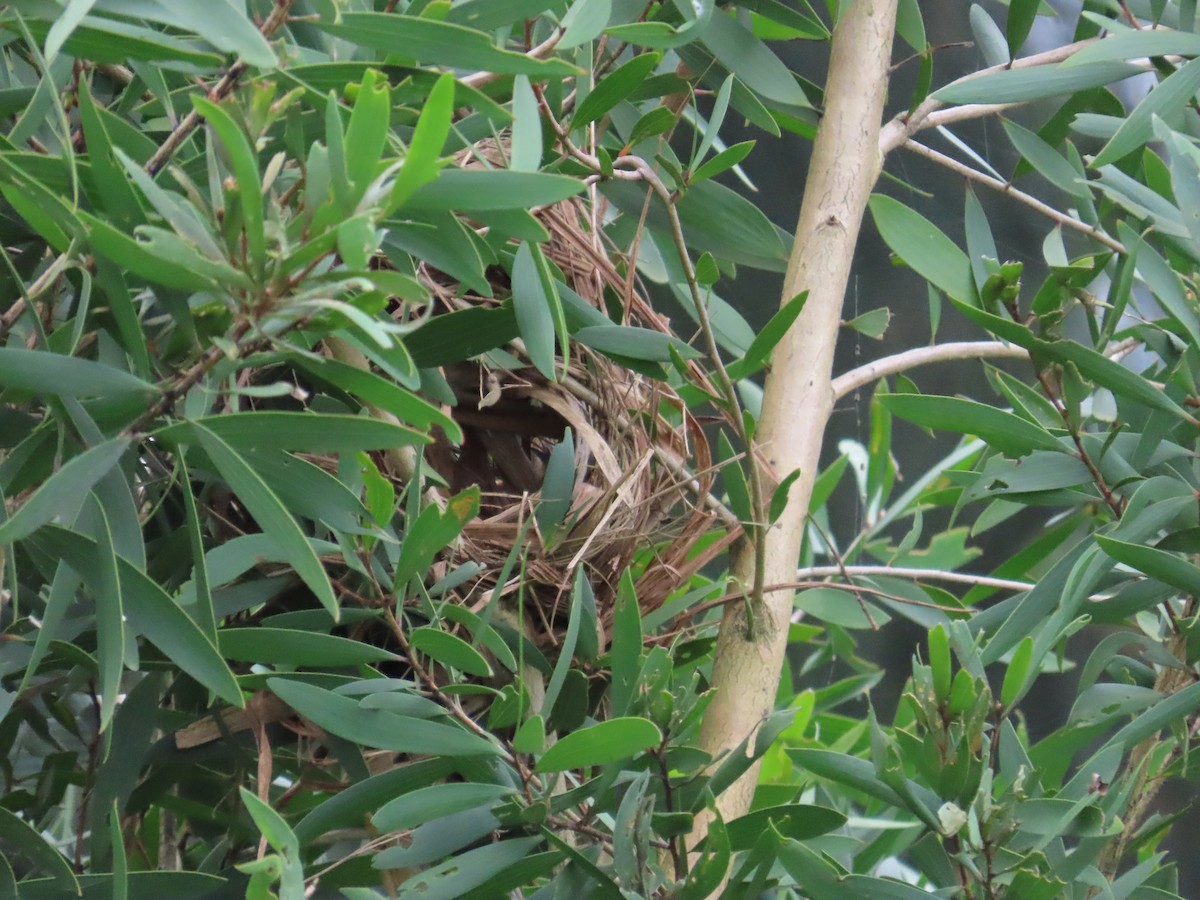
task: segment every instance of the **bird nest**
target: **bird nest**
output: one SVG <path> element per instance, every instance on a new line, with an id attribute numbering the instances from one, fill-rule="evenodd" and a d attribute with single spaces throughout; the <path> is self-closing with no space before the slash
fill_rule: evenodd
<path id="1" fill-rule="evenodd" d="M 461 539 L 435 566 L 435 578 L 468 559 L 481 565 L 481 576 L 455 590 L 455 601 L 478 611 L 492 601 L 499 578 L 519 542 L 524 556 L 499 593 L 515 602 L 518 592 L 543 643 L 557 644 L 578 568 L 582 567 L 593 590 L 599 624 L 607 632 L 620 579 L 633 563 L 638 601 L 643 612 L 656 607 L 728 543 L 729 538 L 697 548 L 715 518 L 705 506 L 712 470 L 709 446 L 700 425 L 666 381 L 647 377 L 573 340 L 565 369 L 552 381 L 533 368 L 518 341 L 503 351 L 444 369 L 457 401 L 452 413 L 465 435 L 459 447 L 442 440 L 427 451 L 427 461 L 454 491 L 477 484 L 481 492 L 480 514 L 465 526 Z M 670 321 L 650 308 L 635 279 L 622 272 L 593 224 L 597 221 L 586 201 L 574 199 L 534 212 L 550 234 L 541 251 L 563 272 L 568 287 L 601 311 L 615 298 L 621 301 L 627 323 L 671 335 Z M 494 297 L 478 296 L 427 264 L 418 271 L 441 313 L 501 303 L 510 292 L 507 275 L 497 268 L 491 281 Z M 562 444 L 569 429 L 574 450 L 569 495 L 552 498 L 560 504 L 555 527 L 543 530 L 538 511 L 550 455 Z"/>

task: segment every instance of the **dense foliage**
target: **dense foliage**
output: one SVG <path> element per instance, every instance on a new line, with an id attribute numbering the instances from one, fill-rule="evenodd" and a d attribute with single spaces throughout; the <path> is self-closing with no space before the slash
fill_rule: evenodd
<path id="1" fill-rule="evenodd" d="M 1038 0 L 970 10 L 983 74 L 945 84 L 915 0 L 900 3 L 897 31 L 919 72 L 914 96 L 891 96 L 882 152 L 909 148 L 1043 216 L 1044 275 L 1002 258 L 971 186 L 955 240 L 913 210 L 903 186 L 871 200 L 873 224 L 905 267 L 903 309 L 929 311 L 929 347 L 836 378 L 830 391 L 874 390 L 867 441 L 830 432 L 831 461 L 815 480 L 789 635 L 797 670 L 782 673 L 777 712 L 715 753 L 698 745 L 722 608 L 760 601 L 763 587 L 729 578 L 728 547 L 759 547 L 797 473 L 773 471 L 755 441 L 763 368 L 806 302 L 789 296 L 759 333 L 725 300 L 743 268 L 783 272 L 792 242 L 741 191 L 752 143 L 725 140 L 745 124 L 769 138 L 811 139 L 831 98 L 780 61 L 797 44 L 828 41 L 838 3 L 465 0 L 15 0 L 0 9 L 0 614 L 0 895 L 18 897 L 760 897 L 1176 898 L 1179 876 L 1160 846 L 1177 822 L 1161 787 L 1187 777 L 1197 719 L 1200 345 L 1200 152 L 1194 140 L 1200 57 L 1194 2 L 1089 0 L 1073 45 L 1009 66 L 1041 10 Z M 884 673 L 857 649 L 857 636 L 902 617 L 926 632 L 890 722 L 863 704 Z M 960 121 L 1054 97 L 1037 120 L 1003 121 L 1021 164 L 1002 174 L 952 132 Z M 898 419 L 962 439 L 921 471 L 898 472 L 891 448 Z M 917 364 L 984 356 L 992 398 L 952 397 Z M 1032 741 L 1020 710 L 1070 671 L 1074 705 L 1048 736 Z M 974 571 L 980 536 L 1019 515 L 1039 526 L 992 572 Z M 724 822 L 716 799 L 760 763 L 754 808 Z M 1127 112 L 1110 85 L 1149 71 L 1155 86 Z M 859 530 L 831 521 L 829 498 L 852 482 Z M 938 325 L 955 316 L 988 341 L 939 345 Z M 882 305 L 845 324 L 872 338 L 889 324 Z M 937 124 L 953 158 L 915 141 Z"/>

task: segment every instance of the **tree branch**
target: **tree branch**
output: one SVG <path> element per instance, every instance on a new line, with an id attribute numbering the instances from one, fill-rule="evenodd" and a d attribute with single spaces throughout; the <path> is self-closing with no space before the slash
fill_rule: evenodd
<path id="1" fill-rule="evenodd" d="M 558 44 L 565 32 L 561 29 L 556 29 L 550 37 L 528 51 L 525 55 L 533 59 L 544 59 L 550 55 Z M 492 72 L 477 72 L 458 79 L 461 84 L 477 89 L 481 88 L 496 81 L 505 76 Z"/>
<path id="2" fill-rule="evenodd" d="M 764 585 L 795 581 L 795 568 L 826 426 L 833 405 L 832 362 L 850 269 L 867 201 L 881 169 L 880 131 L 898 0 L 858 0 L 845 6 L 833 33 L 825 113 L 818 128 L 782 297 L 784 303 L 806 289 L 809 297 L 800 317 L 775 349 L 755 441 L 767 479 L 775 480 L 797 470 L 784 512 L 768 530 L 760 547 L 744 541 L 733 559 L 734 577 L 744 586 L 756 580 L 757 556 L 762 553 Z M 715 759 L 733 750 L 755 730 L 775 706 L 793 602 L 792 591 L 780 591 L 757 602 L 729 604 L 723 614 L 712 671 L 713 699 L 705 712 L 699 745 Z M 716 801 L 725 822 L 748 811 L 759 771 L 754 765 Z M 710 815 L 699 816 L 688 844 L 693 847 L 707 831 Z"/>
<path id="3" fill-rule="evenodd" d="M 1028 351 L 1015 345 L 997 341 L 976 341 L 972 342 L 955 342 L 914 348 L 860 366 L 835 378 L 832 383 L 835 398 L 839 399 L 868 384 L 882 378 L 924 365 L 943 361 L 996 358 L 1028 359 Z"/>
<path id="4" fill-rule="evenodd" d="M 836 566 L 817 566 L 798 569 L 795 576 L 799 580 L 818 579 L 848 575 L 852 577 L 874 577 L 878 576 L 893 577 L 916 581 L 938 581 L 1013 591 L 1027 591 L 1035 587 L 1034 583 L 937 569 L 900 567 L 884 565 L 848 565 L 843 568 Z"/>
<path id="5" fill-rule="evenodd" d="M 972 168 L 948 156 L 910 139 L 904 144 L 905 148 L 938 164 L 970 180 L 1006 194 L 1060 225 L 1087 235 L 1115 252 L 1123 255 L 1127 252 L 1124 245 L 1093 226 L 1072 217 L 1003 181 Z"/>
<path id="6" fill-rule="evenodd" d="M 156 174 L 190 135 L 199 124 L 202 118 L 196 110 L 192 110 L 181 120 L 155 152 L 145 165 L 146 171 L 152 175 Z M 208 99 L 214 102 L 218 102 L 228 96 L 249 67 L 245 61 L 239 60 L 231 66 L 220 80 L 207 94 Z M 269 39 L 285 22 L 293 0 L 276 0 L 271 13 L 260 28 L 260 32 Z"/>
<path id="7" fill-rule="evenodd" d="M 933 114 L 946 108 L 946 104 L 942 101 L 929 97 L 910 113 L 906 112 L 899 114 L 883 127 L 879 137 L 879 147 L 883 156 L 903 145 L 916 133 L 937 124 L 996 114 L 1003 109 L 1020 104 L 968 104 L 951 108 L 958 111 L 957 116 L 951 116 L 948 111 L 940 120 L 929 121 Z M 1012 69 L 1019 69 L 1060 63 L 1099 39 L 1093 38 L 1015 60 L 1008 64 L 994 66 L 977 71 L 951 83 L 957 85 L 986 74 Z"/>

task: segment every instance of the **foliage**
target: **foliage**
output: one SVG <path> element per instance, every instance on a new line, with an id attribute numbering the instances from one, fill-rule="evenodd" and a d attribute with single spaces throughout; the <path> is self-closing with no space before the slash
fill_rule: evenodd
<path id="1" fill-rule="evenodd" d="M 877 383 L 866 445 L 847 437 L 816 483 L 790 637 L 799 663 L 782 681 L 778 711 L 716 758 L 696 747 L 721 607 L 747 601 L 721 562 L 742 527 L 753 542 L 785 502 L 791 475 L 763 470 L 753 446 L 759 375 L 805 300 L 791 297 L 760 335 L 723 299 L 741 267 L 783 271 L 791 240 L 736 190 L 753 143 L 729 143 L 734 122 L 810 138 L 824 97 L 780 60 L 791 42 L 828 40 L 828 11 L 799 3 L 464 2 L 17 0 L 2 10 L 0 206 L 0 573 L 2 577 L 0 894 L 24 897 L 408 896 L 841 897 L 1178 897 L 1176 868 L 1160 849 L 1175 820 L 1153 802 L 1165 779 L 1187 777 L 1197 710 L 1197 423 L 1200 155 L 1190 135 L 1200 68 L 1192 3 L 1088 3 L 1076 51 L 1009 68 L 1042 5 L 1011 0 L 1005 32 L 978 6 L 970 19 L 990 72 L 929 92 L 934 60 L 917 3 L 902 3 L 898 32 L 916 54 L 918 94 L 891 100 L 906 144 L 940 107 L 1060 99 L 1040 128 L 1005 121 L 1022 176 L 1051 199 L 1040 282 L 998 255 L 982 205 L 967 191 L 962 247 L 898 196 L 872 200 L 873 222 L 900 262 L 930 282 L 931 335 L 944 314 L 971 323 L 1027 362 L 988 370 L 989 401 L 921 392 L 915 374 Z M 560 387 L 582 370 L 659 386 L 659 406 L 617 412 L 631 428 L 712 420 L 722 467 L 719 497 L 672 503 L 675 532 L 642 536 L 615 572 L 571 562 L 550 606 L 533 548 L 567 548 L 585 517 L 576 494 L 593 462 L 575 425 L 537 443 L 541 479 L 513 509 L 521 525 L 501 566 L 484 567 L 463 549 L 495 483 L 468 471 L 469 418 L 505 393 L 460 400 L 454 367 L 481 358 L 473 372 Z M 927 632 L 890 724 L 861 710 L 884 673 L 857 649 L 859 634 L 900 616 Z M 552 253 L 547 215 L 561 209 L 616 275 L 585 299 L 573 265 Z M 942 459 L 901 478 L 891 451 L 898 419 L 962 438 Z M 755 808 L 686 845 L 698 815 L 759 760 Z M 1072 668 L 1078 674 L 1070 717 L 1034 741 L 1020 710 Z M 986 577 L 970 573 L 980 535 L 1021 513 L 1039 527 Z M 863 527 L 840 542 L 827 506 L 839 482 L 855 482 Z M 650 596 L 682 522 L 704 521 L 663 596 Z M 671 336 L 639 285 L 697 320 L 694 342 Z M 1127 113 L 1106 85 L 1149 69 L 1158 85 Z M 676 482 L 706 493 L 704 459 L 674 459 Z M 886 309 L 846 324 L 874 338 L 888 326 Z M 792 675 L 815 682 L 836 663 L 839 678 L 795 693 Z M 1008 184 L 980 167 L 967 177 L 991 188 Z M 1126 11 L 1166 29 L 1131 29 Z"/>

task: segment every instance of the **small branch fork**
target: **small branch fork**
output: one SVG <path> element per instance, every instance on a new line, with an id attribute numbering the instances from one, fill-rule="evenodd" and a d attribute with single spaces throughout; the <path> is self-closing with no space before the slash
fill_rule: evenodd
<path id="1" fill-rule="evenodd" d="M 901 146 L 967 179 L 1009 196 L 1063 227 L 1083 233 L 1117 253 L 1126 254 L 1125 246 L 1095 227 L 1063 213 L 1007 182 L 977 170 L 914 140 L 919 132 L 960 122 L 1000 115 L 1008 110 L 1025 105 L 1021 102 L 992 104 L 980 103 L 946 106 L 942 101 L 929 97 L 911 112 L 898 115 L 882 128 L 879 140 L 880 151 L 884 156 Z M 958 85 L 987 74 L 1012 69 L 1020 69 L 1059 64 L 1102 38 L 1093 38 L 1015 60 L 1006 65 L 995 66 L 972 73 L 952 83 Z"/>

